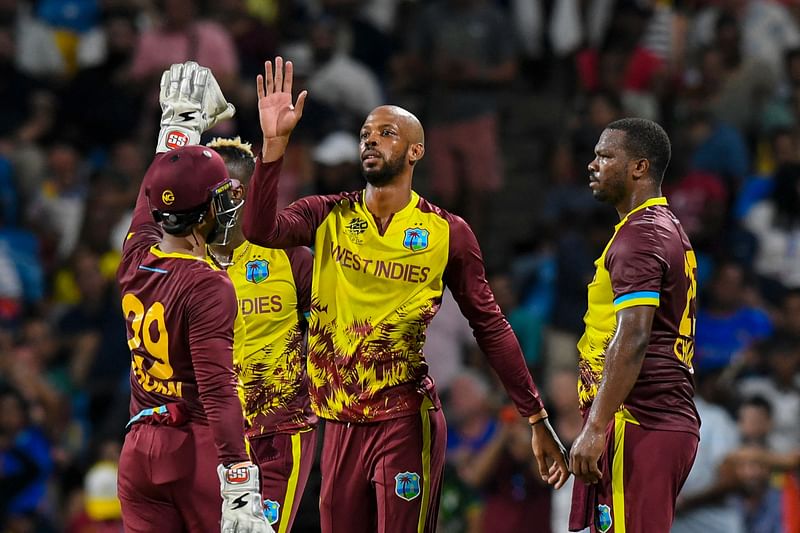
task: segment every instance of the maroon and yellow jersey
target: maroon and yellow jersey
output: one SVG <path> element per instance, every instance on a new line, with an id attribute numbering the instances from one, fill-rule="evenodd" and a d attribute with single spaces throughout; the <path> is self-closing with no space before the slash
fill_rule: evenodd
<path id="1" fill-rule="evenodd" d="M 412 193 L 408 204 L 394 215 L 382 232 L 365 206 L 362 192 L 302 198 L 277 214 L 276 198 L 280 162 L 265 164 L 258 160 L 245 208 L 242 228 L 250 241 L 265 246 L 281 248 L 304 245 L 314 248 L 313 278 L 309 324 L 308 370 L 312 408 L 320 417 L 345 422 L 379 421 L 417 413 L 426 394 L 420 389 L 428 370 L 422 350 L 426 328 L 439 308 L 443 289 L 447 284 L 473 329 L 480 345 L 522 414 L 528 416 L 541 410 L 542 404 L 512 330 L 499 309 L 486 280 L 483 262 L 474 234 L 462 219 L 446 212 Z"/>
<path id="2" fill-rule="evenodd" d="M 629 307 L 648 304 L 657 307 L 653 321 L 650 340 L 639 376 L 623 405 L 644 428 L 698 432 L 699 420 L 693 401 L 692 359 L 694 351 L 696 284 L 696 259 L 690 243 L 679 222 L 669 209 L 665 197 L 650 199 L 632 211 L 617 224 L 614 234 L 596 263 L 596 274 L 588 289 L 588 309 L 584 319 L 586 325 L 585 332 L 578 344 L 580 359 L 579 399 L 582 409 L 588 409 L 595 397 L 602 378 L 605 361 L 605 351 L 616 330 L 616 312 Z"/>
<path id="3" fill-rule="evenodd" d="M 300 247 L 285 250 L 263 248 L 246 241 L 234 250 L 228 273 L 235 287 L 241 314 L 246 325 L 246 335 L 241 355 L 235 358 L 235 366 L 239 379 L 239 393 L 245 412 L 248 436 L 300 430 L 316 424 L 317 419 L 310 407 L 306 369 L 305 342 L 306 317 L 309 312 L 313 258 L 308 248 Z"/>
<path id="4" fill-rule="evenodd" d="M 205 259 L 181 253 L 164 253 L 158 246 L 162 236 L 161 228 L 152 219 L 144 193 L 147 183 L 147 176 L 142 185 L 117 276 L 122 296 L 122 308 L 126 319 L 128 342 L 131 352 L 131 415 L 174 402 L 191 421 L 210 424 L 215 439 L 220 463 L 228 464 L 247 459 L 242 408 L 236 393 L 236 376 L 233 370 L 234 332 L 238 309 L 234 287 L 225 272 L 215 268 Z"/>

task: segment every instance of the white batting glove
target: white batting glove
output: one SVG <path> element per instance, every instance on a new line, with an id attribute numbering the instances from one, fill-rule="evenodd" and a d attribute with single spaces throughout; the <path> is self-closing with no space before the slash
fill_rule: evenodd
<path id="1" fill-rule="evenodd" d="M 232 465 L 227 468 L 220 464 L 217 469 L 221 484 L 222 508 L 221 533 L 274 533 L 273 529 L 267 521 L 263 512 L 262 499 L 259 486 L 260 476 L 258 467 L 249 461 Z"/>
<path id="2" fill-rule="evenodd" d="M 210 70 L 192 61 L 188 61 L 182 64 L 174 64 L 162 74 L 159 99 L 162 111 L 157 149 L 157 153 L 165 152 L 180 147 L 199 143 L 202 133 L 222 121 L 232 117 L 235 113 L 235 107 L 227 102 L 218 84 Z"/>

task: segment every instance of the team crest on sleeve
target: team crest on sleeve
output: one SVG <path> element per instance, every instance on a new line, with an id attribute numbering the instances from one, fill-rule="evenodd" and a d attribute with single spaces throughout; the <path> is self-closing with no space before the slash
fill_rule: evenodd
<path id="1" fill-rule="evenodd" d="M 403 246 L 413 252 L 421 251 L 428 247 L 429 237 L 429 230 L 422 228 L 409 228 L 405 230 L 404 237 Z"/>
<path id="2" fill-rule="evenodd" d="M 403 472 L 397 474 L 395 477 L 395 492 L 397 496 L 407 501 L 411 501 L 420 495 L 420 476 L 414 472 Z"/>
<path id="3" fill-rule="evenodd" d="M 271 526 L 272 525 L 276 524 L 279 520 L 280 503 L 269 499 L 265 499 L 263 503 L 263 508 L 264 516 Z"/>
<path id="4" fill-rule="evenodd" d="M 257 259 L 246 262 L 246 280 L 251 283 L 258 284 L 266 280 L 269 276 L 269 262 L 262 259 Z"/>
<path id="5" fill-rule="evenodd" d="M 601 504 L 597 506 L 596 522 L 595 525 L 598 531 L 605 533 L 610 530 L 612 523 L 611 510 L 609 506 L 604 504 Z"/>

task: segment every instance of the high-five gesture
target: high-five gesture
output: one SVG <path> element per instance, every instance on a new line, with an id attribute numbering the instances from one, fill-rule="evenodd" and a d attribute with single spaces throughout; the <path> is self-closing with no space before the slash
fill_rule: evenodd
<path id="1" fill-rule="evenodd" d="M 265 76 L 257 75 L 257 86 L 259 117 L 264 141 L 262 152 L 262 159 L 266 162 L 275 160 L 283 154 L 290 135 L 302 115 L 307 92 L 302 90 L 293 106 L 292 100 L 293 66 L 291 61 L 284 63 L 282 57 L 276 57 L 274 67 L 271 61 L 265 61 Z"/>

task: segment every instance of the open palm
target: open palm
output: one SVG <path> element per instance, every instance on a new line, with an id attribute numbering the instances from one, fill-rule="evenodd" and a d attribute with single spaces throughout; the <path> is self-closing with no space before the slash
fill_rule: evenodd
<path id="1" fill-rule="evenodd" d="M 275 57 L 274 74 L 272 61 L 265 62 L 265 76 L 257 75 L 258 108 L 262 134 L 265 139 L 288 138 L 301 117 L 307 93 L 306 91 L 302 91 L 293 106 L 292 100 L 293 66 L 291 60 L 284 63 L 282 57 Z"/>

